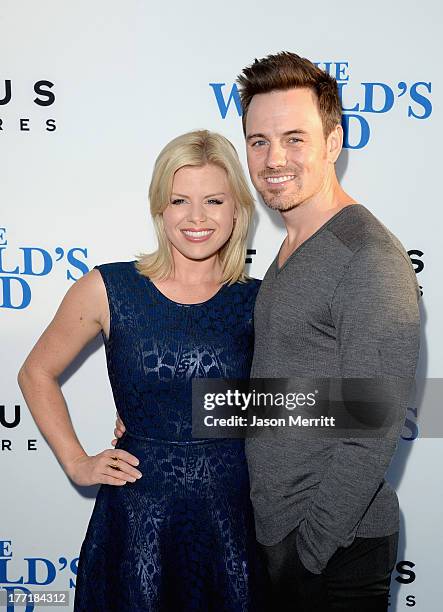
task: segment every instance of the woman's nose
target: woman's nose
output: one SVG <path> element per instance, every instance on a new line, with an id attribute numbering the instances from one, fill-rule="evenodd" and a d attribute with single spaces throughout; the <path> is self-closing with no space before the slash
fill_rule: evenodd
<path id="1" fill-rule="evenodd" d="M 196 223 L 206 220 L 206 211 L 202 203 L 192 203 L 189 212 L 188 219 Z"/>

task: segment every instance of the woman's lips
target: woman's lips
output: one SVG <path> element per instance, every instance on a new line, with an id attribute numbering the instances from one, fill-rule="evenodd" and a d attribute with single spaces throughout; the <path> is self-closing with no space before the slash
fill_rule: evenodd
<path id="1" fill-rule="evenodd" d="M 213 229 L 194 230 L 188 229 L 184 229 L 186 230 L 181 230 L 182 233 L 187 240 L 191 242 L 203 242 L 208 240 L 212 235 L 215 230 Z"/>

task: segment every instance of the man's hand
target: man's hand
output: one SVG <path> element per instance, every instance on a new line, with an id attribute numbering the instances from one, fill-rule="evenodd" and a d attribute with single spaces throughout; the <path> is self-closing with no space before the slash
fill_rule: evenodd
<path id="1" fill-rule="evenodd" d="M 139 464 L 139 460 L 133 455 L 121 449 L 107 449 L 94 456 L 82 455 L 69 462 L 65 469 L 66 473 L 77 485 L 84 486 L 88 486 L 96 484 L 124 485 L 128 482 L 134 482 L 139 479 L 142 475 L 140 471 L 134 467 Z"/>
<path id="2" fill-rule="evenodd" d="M 117 413 L 116 426 L 114 430 L 114 435 L 117 437 L 111 441 L 112 446 L 115 446 L 118 440 L 118 438 L 122 437 L 122 436 L 126 430 L 125 426 L 123 422 L 119 416 L 117 411 Z"/>

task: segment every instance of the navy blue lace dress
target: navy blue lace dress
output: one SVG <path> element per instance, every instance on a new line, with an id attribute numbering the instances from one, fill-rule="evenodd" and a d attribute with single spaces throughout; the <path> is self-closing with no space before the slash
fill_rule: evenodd
<path id="1" fill-rule="evenodd" d="M 116 447 L 134 454 L 140 461 L 138 468 L 144 475 L 138 481 L 120 486 L 101 484 L 80 553 L 78 564 L 74 612 L 260 612 L 266 608 L 267 584 L 255 537 L 243 439 L 198 440 L 192 439 L 191 390 L 193 377 L 248 378 L 253 348 L 253 308 L 259 285 L 257 280 L 222 287 L 215 296 L 202 304 L 182 305 L 170 300 L 160 292 L 150 280 L 138 273 L 133 261 L 97 265 L 106 287 L 110 310 L 110 331 L 108 340 L 104 337 L 108 371 L 116 406 L 127 428 Z"/>

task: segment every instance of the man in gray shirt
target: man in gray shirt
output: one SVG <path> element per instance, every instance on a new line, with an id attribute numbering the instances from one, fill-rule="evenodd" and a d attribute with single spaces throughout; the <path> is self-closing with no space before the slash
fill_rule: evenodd
<path id="1" fill-rule="evenodd" d="M 260 288 L 255 309 L 255 342 L 252 378 L 392 379 L 406 382 L 414 377 L 419 351 L 418 287 L 410 260 L 400 242 L 364 207 L 344 192 L 337 179 L 334 165 L 342 149 L 341 107 L 336 81 L 307 60 L 290 53 L 280 53 L 256 62 L 239 75 L 248 163 L 252 182 L 268 207 L 280 212 L 288 233 Z M 399 523 L 398 499 L 384 477 L 396 448 L 402 424 L 401 417 L 388 436 L 302 439 L 250 438 L 246 444 L 257 537 L 265 556 L 275 595 L 274 610 L 299 612 L 337 610 L 379 612 L 387 610 L 390 579 L 396 558 Z M 400 418 L 406 408 L 405 397 L 399 392 L 396 402 Z M 123 434 L 122 423 L 117 421 L 116 436 Z"/>
<path id="2" fill-rule="evenodd" d="M 252 378 L 322 377 L 335 379 L 388 377 L 411 381 L 415 373 L 419 347 L 418 287 L 410 260 L 400 242 L 362 205 L 349 196 L 339 184 L 334 166 L 342 148 L 341 106 L 335 80 L 307 60 L 290 53 L 280 53 L 255 62 L 238 77 L 243 108 L 243 122 L 249 170 L 254 185 L 268 207 L 281 213 L 288 233 L 263 281 L 255 307 L 255 343 Z M 247 439 L 247 453 L 258 542 L 262 545 L 275 591 L 277 610 L 347 610 L 355 612 L 387 610 L 390 578 L 396 557 L 399 522 L 398 499 L 384 477 L 396 448 L 402 423 L 393 437 L 287 440 Z M 400 408 L 405 409 L 405 403 L 399 399 Z"/>

